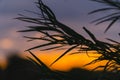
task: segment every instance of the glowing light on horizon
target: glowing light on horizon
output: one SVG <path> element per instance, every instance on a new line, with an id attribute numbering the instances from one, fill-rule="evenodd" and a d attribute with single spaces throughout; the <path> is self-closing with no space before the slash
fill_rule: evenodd
<path id="1" fill-rule="evenodd" d="M 54 60 L 60 56 L 60 53 L 62 53 L 62 51 L 60 52 L 59 50 L 57 54 L 56 51 L 51 51 L 53 52 L 45 53 L 35 52 L 35 55 L 41 59 L 39 60 L 41 60 L 49 67 L 54 70 L 68 71 L 69 70 L 73 68 L 81 68 L 91 70 L 98 66 L 102 66 L 105 65 L 106 62 L 105 61 L 94 63 L 96 64 L 87 65 L 89 66 L 85 66 L 83 65 L 87 64 L 93 60 L 97 58 L 97 56 L 100 56 L 97 54 L 90 54 L 90 56 L 88 56 L 84 53 L 77 54 L 73 55 L 69 55 L 69 54 L 64 56 L 54 64 L 51 66 L 50 65 Z"/>

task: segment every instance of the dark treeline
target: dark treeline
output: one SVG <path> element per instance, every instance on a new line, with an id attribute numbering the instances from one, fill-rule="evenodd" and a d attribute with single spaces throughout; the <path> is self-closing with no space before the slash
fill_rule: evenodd
<path id="1" fill-rule="evenodd" d="M 112 73 L 108 72 L 104 73 L 101 71 L 90 71 L 78 68 L 75 68 L 67 72 L 55 71 L 50 70 L 47 66 L 47 69 L 44 65 L 43 67 L 42 64 L 39 64 L 39 68 L 38 65 L 37 67 L 35 63 L 28 59 L 24 59 L 17 56 L 13 56 L 9 58 L 9 62 L 7 68 L 4 70 L 1 69 L 0 72 L 0 80 L 101 80 L 99 79 L 106 80 L 120 80 L 118 75 L 120 74 L 115 75 L 117 74 L 116 73 Z"/>

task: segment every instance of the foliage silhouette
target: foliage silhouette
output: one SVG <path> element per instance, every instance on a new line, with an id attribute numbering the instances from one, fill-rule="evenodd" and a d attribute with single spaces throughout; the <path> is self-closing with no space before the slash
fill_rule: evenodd
<path id="1" fill-rule="evenodd" d="M 20 16 L 16 18 L 16 19 L 27 22 L 35 24 L 35 26 L 27 26 L 27 29 L 25 30 L 21 30 L 18 32 L 37 32 L 44 37 L 34 37 L 24 36 L 24 37 L 29 39 L 29 41 L 40 40 L 42 40 L 46 42 L 47 43 L 44 43 L 26 50 L 27 51 L 28 51 L 43 47 L 46 48 L 43 50 L 48 50 L 59 49 L 67 46 L 71 46 L 65 52 L 54 61 L 51 65 L 53 64 L 69 52 L 73 50 L 74 49 L 76 49 L 77 53 L 81 52 L 79 51 L 96 51 L 97 54 L 101 54 L 100 55 L 98 58 L 87 64 L 85 65 L 87 65 L 101 61 L 105 60 L 106 61 L 107 61 L 106 65 L 102 66 L 99 66 L 94 69 L 103 68 L 105 72 L 106 71 L 119 72 L 120 65 L 120 43 L 116 41 L 111 39 L 106 39 L 108 40 L 112 42 L 112 43 L 105 42 L 97 39 L 93 33 L 87 29 L 88 28 L 83 27 L 84 31 L 88 34 L 91 39 L 88 39 L 82 35 L 78 33 L 72 29 L 68 26 L 62 23 L 57 19 L 55 15 L 49 7 L 42 2 L 42 0 L 38 0 L 38 2 L 36 2 L 38 8 L 40 9 L 41 13 L 37 13 L 30 11 L 28 11 L 36 14 L 41 17 L 38 18 L 30 17 L 20 14 Z M 91 12 L 88 14 L 91 14 L 102 11 L 113 10 L 118 11 L 118 12 L 114 13 L 113 13 L 102 18 L 98 19 L 92 22 L 98 22 L 97 24 L 112 20 L 112 21 L 109 25 L 105 31 L 105 32 L 119 19 L 119 2 L 111 0 L 91 0 L 94 1 L 109 5 L 111 7 L 99 9 Z"/>
<path id="2" fill-rule="evenodd" d="M 1 75 L 3 76 L 0 76 L 0 80 L 77 80 L 75 79 L 82 80 L 97 80 L 102 79 L 102 80 L 104 79 L 109 80 L 113 80 L 114 77 L 114 80 L 119 80 L 119 76 L 114 73 L 108 72 L 104 73 L 101 71 L 90 71 L 82 69 L 76 68 L 74 68 L 67 72 L 55 71 L 50 70 L 48 67 L 43 67 L 43 62 L 41 63 L 41 60 L 40 62 L 41 64 L 37 63 L 34 63 L 36 62 L 32 60 L 31 62 L 31 59 L 24 59 L 18 56 L 14 55 L 15 56 L 12 56 L 8 59 L 9 63 L 6 69 L 4 70 L 2 70 Z M 106 75 L 102 76 L 100 75 L 102 74 L 107 74 L 107 77 Z"/>
<path id="3" fill-rule="evenodd" d="M 97 25 L 102 23 L 105 22 L 111 21 L 107 28 L 106 28 L 105 32 L 107 32 L 110 27 L 115 23 L 118 21 L 119 21 L 120 17 L 120 11 L 119 13 L 120 9 L 120 1 L 118 0 L 90 0 L 93 1 L 106 5 L 108 7 L 98 9 L 93 11 L 88 14 L 91 14 L 101 12 L 109 11 L 111 13 L 105 16 L 100 18 L 93 21 L 91 22 L 96 22 Z"/>
<path id="4" fill-rule="evenodd" d="M 14 55 L 15 56 L 11 56 L 9 59 L 9 63 L 6 69 L 4 70 L 2 70 L 0 78 L 0 80 L 77 80 L 75 79 L 82 80 L 100 80 L 98 79 L 105 80 L 103 79 L 110 80 L 119 80 L 120 78 L 119 79 L 119 74 L 108 72 L 104 73 L 101 71 L 90 71 L 78 68 L 74 68 L 67 72 L 55 71 L 53 71 L 48 68 L 44 67 L 40 64 L 39 63 L 35 63 L 35 61 L 21 58 L 21 57 Z M 104 76 L 101 75 L 105 74 L 104 75 Z"/>
<path id="5" fill-rule="evenodd" d="M 97 71 L 89 71 L 82 69 L 77 68 L 73 68 L 73 69 L 66 73 L 70 76 L 70 80 L 114 80 L 112 79 L 116 80 L 119 80 L 120 78 L 118 73 L 107 72 Z"/>

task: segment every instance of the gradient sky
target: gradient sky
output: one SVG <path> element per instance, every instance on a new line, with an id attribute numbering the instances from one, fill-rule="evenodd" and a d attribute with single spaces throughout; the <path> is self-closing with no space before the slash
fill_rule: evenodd
<path id="1" fill-rule="evenodd" d="M 118 41 L 119 40 L 119 36 L 116 34 L 120 31 L 119 24 L 116 24 L 113 29 L 113 27 L 105 34 L 103 33 L 105 28 L 106 28 L 107 24 L 101 24 L 97 26 L 93 25 L 95 24 L 90 24 L 91 21 L 97 18 L 101 15 L 103 15 L 102 13 L 98 15 L 88 15 L 88 12 L 92 11 L 92 10 L 100 8 L 103 5 L 93 2 L 89 0 L 53 0 L 43 0 L 53 11 L 56 15 L 59 20 L 64 23 L 70 26 L 71 28 L 84 35 L 87 37 L 88 37 L 86 33 L 82 30 L 82 27 L 85 26 L 91 31 L 96 34 L 96 36 L 100 39 L 104 40 L 105 37 L 109 38 L 114 39 Z M 38 0 L 34 0 L 0 0 L 0 54 L 6 54 L 5 51 L 8 50 L 18 50 L 23 51 L 31 46 L 32 46 L 38 43 L 38 42 L 29 43 L 25 41 L 27 40 L 21 37 L 24 35 L 30 35 L 25 33 L 21 33 L 15 32 L 19 30 L 25 29 L 24 25 L 25 26 L 30 24 L 13 19 L 17 17 L 18 17 L 18 13 L 23 14 L 31 16 L 34 16 L 34 14 L 31 14 L 24 11 L 25 10 L 39 11 L 36 7 L 34 3 L 34 2 Z M 36 36 L 39 34 L 33 34 L 32 35 Z"/>

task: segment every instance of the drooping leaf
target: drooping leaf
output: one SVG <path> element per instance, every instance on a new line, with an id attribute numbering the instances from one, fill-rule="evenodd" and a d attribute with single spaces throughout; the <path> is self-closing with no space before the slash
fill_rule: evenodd
<path id="1" fill-rule="evenodd" d="M 110 12 L 110 14 L 107 14 L 107 16 L 104 16 L 104 17 L 95 20 L 91 22 L 97 22 L 96 25 L 103 23 L 104 22 L 112 21 L 109 24 L 105 30 L 106 33 L 111 28 L 112 25 L 119 20 L 119 17 L 120 17 L 119 13 L 120 14 L 120 1 L 119 0 L 91 0 L 106 5 L 106 6 L 110 6 L 108 8 L 101 8 L 101 9 L 98 9 L 91 12 L 90 12 L 90 14 L 93 14 L 98 12 L 110 11 L 110 10 L 114 10 Z M 109 12 L 108 13 L 109 13 Z"/>
<path id="2" fill-rule="evenodd" d="M 64 46 L 55 46 L 57 47 L 53 47 L 45 49 L 39 50 L 41 51 L 45 51 L 55 49 L 62 47 Z"/>
<path id="3" fill-rule="evenodd" d="M 41 66 L 42 66 L 47 69 L 49 69 L 43 62 L 30 51 L 27 51 L 41 64 Z"/>
<path id="4" fill-rule="evenodd" d="M 120 44 L 120 42 L 107 38 L 106 39 L 117 44 Z"/>
<path id="5" fill-rule="evenodd" d="M 104 20 L 105 19 L 109 18 L 113 16 L 119 15 L 120 13 L 119 12 L 115 12 L 115 13 L 110 14 L 106 16 L 99 18 L 91 22 L 92 23 L 93 23 Z"/>
<path id="6" fill-rule="evenodd" d="M 119 20 L 119 17 L 116 17 L 108 26 L 105 30 L 106 33 L 110 27 L 118 20 Z"/>
<path id="7" fill-rule="evenodd" d="M 49 43 L 48 43 L 36 46 L 26 50 L 27 51 L 33 50 L 34 49 L 43 47 L 53 45 L 57 43 L 55 42 L 51 42 Z"/>
<path id="8" fill-rule="evenodd" d="M 55 60 L 50 66 L 51 66 L 60 59 L 69 52 L 78 46 L 80 45 L 76 45 L 74 46 L 73 46 L 66 51 Z"/>
<path id="9" fill-rule="evenodd" d="M 98 12 L 111 10 L 115 9 L 117 8 L 113 8 L 109 7 L 111 8 L 104 8 L 98 9 L 88 13 L 89 14 L 93 14 Z"/>

